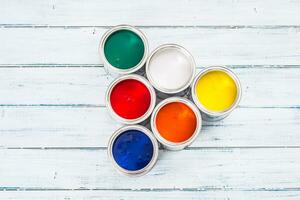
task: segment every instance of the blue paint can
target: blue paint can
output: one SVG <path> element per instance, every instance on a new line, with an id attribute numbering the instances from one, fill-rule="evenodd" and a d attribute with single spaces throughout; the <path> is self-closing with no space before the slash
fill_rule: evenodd
<path id="1" fill-rule="evenodd" d="M 142 175 L 148 172 L 152 169 L 156 162 L 158 157 L 158 144 L 152 133 L 146 128 L 139 125 L 133 125 L 131 126 L 126 126 L 119 129 L 112 135 L 109 141 L 108 148 L 108 155 L 112 162 L 115 168 L 120 172 L 127 175 L 131 176 Z"/>

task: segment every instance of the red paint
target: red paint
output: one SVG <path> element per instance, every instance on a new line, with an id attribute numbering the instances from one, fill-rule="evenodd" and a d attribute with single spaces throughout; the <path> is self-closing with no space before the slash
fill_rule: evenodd
<path id="1" fill-rule="evenodd" d="M 110 101 L 113 111 L 121 117 L 127 119 L 136 119 L 142 116 L 146 113 L 149 108 L 151 101 L 151 96 L 149 91 L 147 87 L 141 82 L 137 80 L 132 79 L 128 79 L 120 82 L 116 84 L 112 90 L 110 98 Z"/>

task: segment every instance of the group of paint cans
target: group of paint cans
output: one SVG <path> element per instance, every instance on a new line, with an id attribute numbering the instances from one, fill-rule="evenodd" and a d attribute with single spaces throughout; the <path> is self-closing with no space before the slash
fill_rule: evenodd
<path id="1" fill-rule="evenodd" d="M 102 37 L 99 48 L 99 52 L 106 69 L 110 71 L 121 75 L 112 82 L 106 91 L 106 106 L 113 118 L 126 125 L 113 133 L 108 143 L 108 154 L 115 167 L 119 172 L 132 176 L 145 174 L 154 166 L 158 158 L 159 144 L 164 148 L 170 150 L 181 150 L 188 146 L 197 138 L 202 126 L 202 119 L 206 121 L 215 121 L 225 118 L 238 104 L 241 97 L 241 85 L 236 75 L 229 68 L 218 66 L 205 68 L 196 75 L 196 65 L 192 55 L 182 46 L 175 44 L 165 44 L 160 46 L 148 55 L 148 42 L 145 35 L 137 28 L 127 25 L 118 25 L 107 31 Z"/>

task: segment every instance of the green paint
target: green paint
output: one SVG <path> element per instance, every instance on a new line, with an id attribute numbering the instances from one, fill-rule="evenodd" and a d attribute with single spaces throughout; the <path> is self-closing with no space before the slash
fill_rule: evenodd
<path id="1" fill-rule="evenodd" d="M 104 53 L 107 60 L 111 65 L 117 68 L 122 69 L 129 69 L 137 65 L 142 59 L 144 55 L 144 44 L 141 38 L 135 33 L 131 31 L 127 30 L 119 30 L 110 35 L 107 39 L 104 46 Z"/>

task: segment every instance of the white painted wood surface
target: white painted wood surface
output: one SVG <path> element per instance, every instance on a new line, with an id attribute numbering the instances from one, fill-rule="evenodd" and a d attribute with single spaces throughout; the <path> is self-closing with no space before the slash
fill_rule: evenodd
<path id="1" fill-rule="evenodd" d="M 87 147 L 96 148 L 102 148 L 106 147 L 108 139 L 113 131 L 122 125 L 118 123 L 113 123 L 111 118 L 104 107 L 88 107 L 66 106 L 17 106 L 7 107 L 5 106 L 0 108 L 0 115 L 2 124 L 0 128 L 1 138 L 0 143 L 0 147 L 9 148 L 53 148 L 78 147 L 83 148 Z M 297 147 L 300 142 L 300 136 L 299 132 L 300 126 L 300 110 L 297 108 L 238 108 L 225 120 L 215 123 L 210 123 L 204 122 L 203 131 L 191 147 L 290 147 Z"/>
<path id="2" fill-rule="evenodd" d="M 29 3 L 25 0 L 12 0 L 4 3 L 0 10 L 0 23 L 7 25 L 30 25 L 86 26 L 110 26 L 114 24 L 127 23 L 135 25 L 152 26 L 196 26 L 207 25 L 207 26 L 216 25 L 299 25 L 299 15 L 300 3 L 296 0 L 287 1 L 283 0 L 267 0 L 263 1 L 255 0 L 234 1 L 220 0 L 188 0 L 179 1 L 167 0 L 159 0 L 145 1 L 135 0 L 130 2 L 123 0 L 117 0 L 109 3 L 103 0 L 87 0 L 85 1 L 75 0 L 58 1 L 60 0 L 34 1 Z"/>
<path id="3" fill-rule="evenodd" d="M 300 1 L 270 0 L 261 1 L 257 0 L 230 1 L 222 0 L 183 0 L 125 1 L 75 0 L 58 1 L 54 0 L 36 1 L 12 0 L 1 2 L 0 10 L 0 195 L 0 199 L 18 200 L 23 199 L 72 199 L 236 199 L 300 199 L 300 193 L 300 43 Z M 172 152 L 161 150 L 158 163 L 148 175 L 134 179 L 117 174 L 107 159 L 106 152 L 107 141 L 111 133 L 121 125 L 110 118 L 104 105 L 104 92 L 113 78 L 105 72 L 98 55 L 98 44 L 102 34 L 111 26 L 121 23 L 126 23 L 139 26 L 148 36 L 151 50 L 160 44 L 169 42 L 178 43 L 189 49 L 195 57 L 198 69 L 211 65 L 230 65 L 240 78 L 243 86 L 243 96 L 240 107 L 225 120 L 214 123 L 205 123 L 202 132 L 193 145 L 187 149 L 179 152 Z"/>
<path id="4" fill-rule="evenodd" d="M 3 193 L 0 193 L 0 197 L 4 199 L 15 200 L 48 200 L 59 199 L 70 200 L 68 199 L 80 200 L 84 199 L 93 200 L 105 199 L 112 200 L 118 199 L 129 200 L 139 200 L 143 199 L 147 200 L 160 199 L 171 199 L 175 200 L 184 199 L 200 199 L 215 200 L 242 199 L 257 200 L 258 197 L 263 199 L 278 200 L 299 200 L 300 195 L 299 191 L 246 191 L 248 192 L 240 191 L 185 191 L 177 191 L 171 192 L 162 190 L 154 191 L 104 191 L 100 190 L 76 191 L 73 190 L 71 191 L 21 191 L 15 192 L 7 191 Z"/>
<path id="5" fill-rule="evenodd" d="M 198 66 L 209 65 L 299 65 L 300 61 L 300 27 L 249 27 L 214 27 L 142 27 L 141 30 L 147 35 L 151 51 L 162 43 L 177 43 L 186 47 L 194 56 Z M 46 28 L 35 27 L 29 28 L 13 28 L 9 27 L 0 29 L 0 66 L 27 64 L 35 66 L 39 64 L 58 64 L 83 66 L 88 65 L 97 65 L 101 64 L 98 53 L 98 47 L 102 34 L 109 28 L 87 27 L 58 27 Z M 7 54 L 8 49 L 11 53 Z"/>
<path id="6" fill-rule="evenodd" d="M 40 68 L 32 67 L 8 67 L 0 68 L 0 104 L 4 105 L 9 104 L 25 105 L 36 104 L 58 104 L 62 105 L 69 104 L 77 104 L 104 106 L 105 92 L 113 77 L 109 76 L 103 67 L 38 67 Z M 242 99 L 240 105 L 250 107 L 285 107 L 300 106 L 300 91 L 297 86 L 300 84 L 300 65 L 291 67 L 287 66 L 283 67 L 267 67 L 269 66 L 243 67 L 234 69 L 241 80 L 243 92 Z"/>
<path id="7" fill-rule="evenodd" d="M 91 189 L 119 189 L 124 190 L 133 189 L 137 190 L 148 189 L 163 189 L 170 190 L 174 189 L 191 190 L 218 190 L 222 189 L 235 190 L 272 190 L 275 188 L 287 189 L 295 187 L 299 182 L 300 175 L 298 166 L 300 165 L 299 155 L 300 149 L 296 148 L 203 148 L 198 149 L 186 150 L 177 152 L 165 151 L 160 151 L 158 163 L 155 166 L 146 176 L 134 178 L 129 178 L 116 172 L 112 167 L 107 157 L 106 149 L 102 150 L 81 149 L 47 150 L 28 149 L 24 150 L 15 149 L 1 150 L 0 156 L 6 158 L 5 162 L 0 164 L 1 185 L 12 186 L 16 186 L 21 189 L 25 188 L 70 189 L 86 188 Z M 22 164 L 17 165 L 16 160 Z"/>

